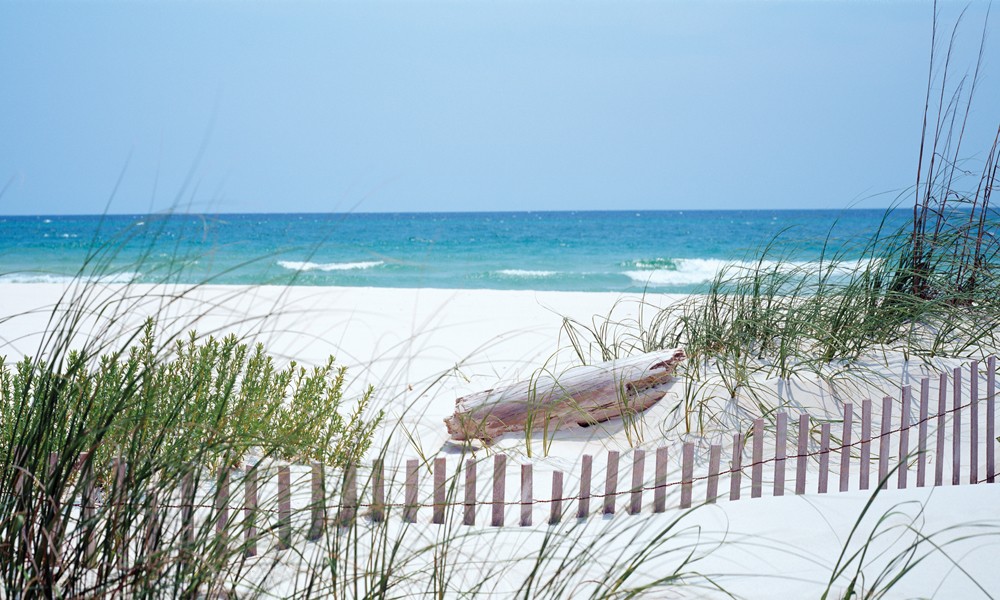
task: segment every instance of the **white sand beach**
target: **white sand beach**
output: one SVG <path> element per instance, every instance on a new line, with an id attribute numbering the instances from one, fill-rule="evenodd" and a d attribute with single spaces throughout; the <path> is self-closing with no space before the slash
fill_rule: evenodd
<path id="1" fill-rule="evenodd" d="M 721 502 L 693 510 L 666 535 L 671 523 L 683 515 L 671 490 L 665 514 L 625 515 L 626 495 L 619 498 L 615 517 L 597 515 L 555 528 L 545 524 L 549 504 L 534 506 L 532 527 L 518 527 L 519 507 L 509 505 L 505 528 L 488 527 L 488 507 L 480 507 L 475 532 L 451 544 L 449 583 L 456 593 L 485 579 L 483 590 L 489 597 L 503 597 L 527 578 L 540 549 L 557 530 L 569 552 L 587 547 L 596 578 L 603 565 L 637 560 L 635 579 L 666 577 L 691 552 L 700 560 L 681 569 L 685 586 L 652 589 L 649 597 L 696 597 L 732 595 L 750 598 L 816 597 L 824 590 L 845 545 L 854 552 L 877 526 L 881 534 L 862 562 L 852 564 L 833 587 L 836 598 L 858 567 L 870 586 L 886 568 L 893 577 L 915 536 L 931 536 L 944 552 L 925 542 L 914 548 L 912 560 L 928 555 L 891 590 L 891 597 L 968 598 L 995 595 L 1000 589 L 1000 575 L 992 564 L 1000 537 L 975 537 L 1000 527 L 995 508 L 1000 500 L 1000 486 L 988 484 L 883 491 L 849 543 L 848 537 L 872 496 L 852 480 L 850 492 L 817 494 L 812 478 L 806 495 Z M 641 320 L 680 297 L 661 295 L 642 297 L 603 293 L 368 288 L 211 286 L 188 291 L 178 300 L 179 289 L 92 285 L 89 289 L 120 300 L 114 312 L 127 317 L 113 327 L 133 328 L 152 315 L 167 332 L 234 333 L 264 343 L 274 355 L 306 365 L 320 364 L 331 354 L 348 367 L 349 395 L 375 385 L 376 403 L 387 415 L 373 446 L 397 469 L 409 458 L 462 458 L 458 445 L 449 442 L 442 419 L 453 411 L 456 397 L 527 377 L 541 368 L 557 372 L 580 362 L 562 329 L 564 317 L 588 324 L 609 315 L 620 324 Z M 683 382 L 674 381 L 662 401 L 643 415 L 639 433 L 614 422 L 554 435 L 548 440 L 510 433 L 489 447 L 475 446 L 471 457 L 487 462 L 496 452 L 507 455 L 511 465 L 531 461 L 535 470 L 534 498 L 549 498 L 549 472 L 566 471 L 566 490 L 576 490 L 581 456 L 594 454 L 594 488 L 603 487 L 605 455 L 610 449 L 622 453 L 621 481 L 627 481 L 634 449 L 669 448 L 671 474 L 678 474 L 682 443 L 695 442 L 698 474 L 704 472 L 709 444 L 722 444 L 724 462 L 731 452 L 732 434 L 747 431 L 749 411 L 723 393 L 721 383 L 702 385 L 696 392 L 718 411 L 701 434 L 683 430 Z M 886 353 L 823 382 L 812 378 L 757 378 L 756 387 L 787 405 L 800 407 L 816 418 L 838 418 L 843 403 L 899 395 L 900 386 L 914 384 L 935 370 Z M 67 288 L 51 284 L 5 284 L 0 287 L 0 312 L 5 318 L 1 353 L 13 358 L 36 354 L 53 307 Z M 263 555 L 280 563 L 260 584 L 279 598 L 300 575 L 297 568 L 322 545 L 300 541 L 295 553 L 272 551 Z M 442 535 L 426 510 L 414 525 L 389 522 L 390 534 L 410 527 L 409 542 L 433 540 Z M 611 593 L 610 583 L 583 576 L 568 593 L 572 596 Z M 82 331 L 91 339 L 112 339 L 100 318 L 91 315 Z M 516 476 L 507 475 L 507 499 L 520 498 Z M 635 550 L 663 535 L 648 555 L 634 556 Z M 399 568 L 422 569 L 431 557 L 422 556 Z M 948 370 L 966 363 L 946 359 L 933 367 Z M 697 507 L 706 494 L 702 484 L 693 486 Z M 412 593 L 421 593 L 427 586 L 414 578 Z M 774 480 L 768 470 L 764 482 L 768 489 Z M 427 480 L 420 493 L 432 493 Z M 541 568 L 558 569 L 555 561 Z"/>

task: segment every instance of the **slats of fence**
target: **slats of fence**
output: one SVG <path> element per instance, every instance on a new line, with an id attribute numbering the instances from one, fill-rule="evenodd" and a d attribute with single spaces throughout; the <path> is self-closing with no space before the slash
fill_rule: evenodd
<path id="1" fill-rule="evenodd" d="M 325 481 L 325 470 L 322 464 L 314 461 L 311 466 L 311 476 L 310 480 L 311 490 L 311 496 L 310 501 L 311 511 L 310 528 L 307 535 L 308 540 L 318 540 L 322 536 L 326 522 L 325 499 L 325 492 L 326 488 Z"/>
<path id="2" fill-rule="evenodd" d="M 654 513 L 661 513 L 665 511 L 666 505 L 666 487 L 667 471 L 668 451 L 666 447 L 661 447 L 656 450 L 654 484 Z"/>
<path id="3" fill-rule="evenodd" d="M 465 492 L 464 503 L 463 525 L 474 525 L 475 521 L 477 486 L 476 482 L 477 474 L 477 464 L 475 459 L 467 459 L 466 464 L 464 494 Z"/>
<path id="4" fill-rule="evenodd" d="M 554 471 L 552 477 L 552 500 L 550 510 L 550 516 L 549 523 L 554 525 L 560 523 L 562 516 L 563 473 L 560 471 Z"/>
<path id="5" fill-rule="evenodd" d="M 385 502 L 385 488 L 384 461 L 381 459 L 377 459 L 373 462 L 372 485 L 372 498 L 371 517 L 374 522 L 383 522 L 385 518 L 386 503 Z"/>
<path id="6" fill-rule="evenodd" d="M 902 387 L 901 396 L 901 409 L 899 439 L 898 450 L 898 458 L 899 462 L 897 474 L 897 485 L 898 489 L 905 489 L 907 486 L 909 443 L 910 413 L 911 387 L 907 385 Z"/>
<path id="7" fill-rule="evenodd" d="M 947 374 L 942 372 L 939 376 L 939 385 L 936 438 L 935 465 L 935 486 L 939 486 L 943 485 L 944 477 L 944 465 L 946 426 L 946 408 L 948 379 Z"/>
<path id="8" fill-rule="evenodd" d="M 257 481 L 259 472 L 257 465 L 247 465 L 247 468 L 244 480 L 244 555 L 250 557 L 257 555 L 257 529 L 256 524 L 258 501 L 258 486 Z"/>
<path id="9" fill-rule="evenodd" d="M 987 361 L 987 387 L 986 448 L 986 481 L 994 484 L 996 471 L 995 462 L 996 433 L 995 428 L 995 407 L 996 385 L 996 357 L 990 356 Z"/>
<path id="10" fill-rule="evenodd" d="M 432 523 L 437 524 L 444 524 L 446 500 L 446 472 L 447 466 L 445 458 L 435 458 L 434 462 L 433 479 L 434 477 L 433 502 Z"/>
<path id="11" fill-rule="evenodd" d="M 829 462 L 830 448 L 830 440 L 831 428 L 830 423 L 821 423 L 821 435 L 819 465 L 819 471 L 817 487 L 817 491 L 822 494 L 827 493 L 828 489 Z"/>
<path id="12" fill-rule="evenodd" d="M 859 471 L 859 490 L 866 490 L 870 487 L 871 453 L 872 403 L 870 399 L 865 399 L 862 403 L 862 417 L 861 440 Z"/>
<path id="13" fill-rule="evenodd" d="M 886 489 L 889 469 L 890 445 L 890 438 L 892 426 L 891 421 L 893 399 L 889 396 L 884 396 L 882 403 L 881 426 L 879 440 L 878 473 L 879 489 Z"/>
<path id="14" fill-rule="evenodd" d="M 710 449 L 709 470 L 706 498 L 706 503 L 715 503 L 718 496 L 718 489 L 719 473 L 721 465 L 721 445 L 711 445 Z"/>
<path id="15" fill-rule="evenodd" d="M 962 371 L 961 367 L 955 367 L 953 371 L 953 405 L 952 424 L 953 428 L 952 469 L 952 485 L 959 485 L 961 478 L 961 413 L 960 411 L 962 403 L 961 395 L 962 379 Z"/>
<path id="16" fill-rule="evenodd" d="M 641 512 L 644 477 L 645 451 L 641 449 L 635 449 L 633 456 L 633 463 L 631 489 L 629 511 L 630 514 L 637 514 Z"/>
<path id="17" fill-rule="evenodd" d="M 850 463 L 852 442 L 853 426 L 853 404 L 847 402 L 844 407 L 841 441 L 842 446 L 840 456 L 839 485 L 839 491 L 844 492 L 848 491 L 849 487 L 850 473 Z"/>
<path id="18" fill-rule="evenodd" d="M 415 523 L 417 518 L 418 498 L 419 462 L 415 459 L 409 459 L 406 463 L 405 495 L 404 522 Z"/>
<path id="19" fill-rule="evenodd" d="M 969 480 L 971 484 L 978 484 L 979 427 L 978 408 L 978 384 L 979 376 L 978 361 L 974 360 L 970 362 L 970 405 L 969 409 L 970 421 L 970 457 Z"/>
<path id="20" fill-rule="evenodd" d="M 581 469 L 580 490 L 577 516 L 582 519 L 589 516 L 590 508 L 590 501 L 592 486 L 592 475 L 593 455 L 584 455 L 582 458 Z"/>
<path id="21" fill-rule="evenodd" d="M 917 473 L 917 487 L 924 487 L 926 484 L 926 469 L 928 445 L 927 446 L 929 403 L 929 378 L 925 377 L 921 379 L 920 394 L 918 438 Z"/>
<path id="22" fill-rule="evenodd" d="M 606 477 L 602 512 L 606 515 L 613 515 L 615 511 L 615 503 L 617 491 L 619 459 L 619 451 L 609 451 L 607 457 Z"/>
<path id="23" fill-rule="evenodd" d="M 773 496 L 783 496 L 785 484 L 785 473 L 787 446 L 787 413 L 783 412 L 778 412 L 776 419 L 775 442 L 775 452 L 774 475 Z"/>
<path id="24" fill-rule="evenodd" d="M 530 526 L 532 523 L 532 513 L 533 495 L 532 466 L 529 462 L 521 465 L 521 476 L 520 481 L 521 487 L 520 526 Z"/>
<path id="25" fill-rule="evenodd" d="M 340 525 L 346 525 L 355 519 L 358 505 L 357 486 L 357 480 L 356 465 L 350 464 L 344 469 L 344 478 L 342 498 L 342 511 L 339 520 Z"/>
<path id="26" fill-rule="evenodd" d="M 688 442 L 682 446 L 682 475 L 680 508 L 690 508 L 692 501 L 692 491 L 694 458 L 694 443 Z"/>
<path id="27" fill-rule="evenodd" d="M 501 454 L 494 455 L 494 463 L 493 484 L 491 526 L 499 527 L 504 525 L 505 511 L 506 468 L 506 456 Z"/>
<path id="28" fill-rule="evenodd" d="M 805 493 L 806 487 L 807 452 L 810 427 L 808 414 L 802 413 L 799 417 L 797 444 L 797 457 L 796 486 L 795 491 L 796 495 L 801 495 Z"/>
<path id="29" fill-rule="evenodd" d="M 226 547 L 229 525 L 230 472 L 229 467 L 220 467 L 217 479 L 216 508 L 216 531 L 219 538 L 221 547 Z"/>
<path id="30" fill-rule="evenodd" d="M 291 547 L 291 500 L 290 477 L 290 468 L 286 465 L 281 465 L 278 470 L 278 533 L 279 537 L 278 544 L 278 549 L 287 549 Z"/>
<path id="31" fill-rule="evenodd" d="M 751 498 L 757 498 L 762 496 L 763 458 L 764 424 L 763 419 L 756 419 L 753 424 L 753 430 L 751 480 Z"/>
<path id="32" fill-rule="evenodd" d="M 740 500 L 741 492 L 743 438 L 742 434 L 736 433 L 733 438 L 733 447 L 730 474 L 730 501 Z"/>

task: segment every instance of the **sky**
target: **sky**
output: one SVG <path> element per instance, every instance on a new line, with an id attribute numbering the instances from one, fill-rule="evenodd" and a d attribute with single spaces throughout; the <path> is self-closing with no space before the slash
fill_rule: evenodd
<path id="1" fill-rule="evenodd" d="M 600 2 L 13 2 L 0 6 L 0 214 L 143 213 L 170 209 L 203 212 L 324 212 L 795 208 L 881 207 L 890 205 L 915 179 L 926 85 L 933 9 L 929 2 L 882 1 Z M 1000 42 L 996 15 L 989 21 L 984 61 L 962 152 L 973 164 L 987 153 L 1000 121 Z M 973 70 L 988 4 L 972 3 L 966 11 L 951 69 L 952 82 Z M 943 39 L 965 2 L 940 6 Z"/>

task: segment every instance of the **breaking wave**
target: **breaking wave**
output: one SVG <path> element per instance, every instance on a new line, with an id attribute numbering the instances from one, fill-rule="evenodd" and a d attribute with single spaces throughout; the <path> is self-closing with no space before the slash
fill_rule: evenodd
<path id="1" fill-rule="evenodd" d="M 342 271 L 364 269 L 368 269 L 384 265 L 384 261 L 371 261 L 336 263 L 318 263 L 306 261 L 278 261 L 278 265 L 286 269 L 297 271 Z"/>

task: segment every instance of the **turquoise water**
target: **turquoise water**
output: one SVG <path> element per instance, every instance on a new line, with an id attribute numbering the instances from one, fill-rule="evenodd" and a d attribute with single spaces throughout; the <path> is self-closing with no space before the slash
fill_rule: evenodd
<path id="1" fill-rule="evenodd" d="M 61 282 L 77 275 L 108 281 L 357 286 L 512 289 L 583 291 L 635 291 L 690 292 L 707 282 L 724 262 L 744 259 L 776 235 L 793 251 L 793 261 L 804 262 L 819 260 L 825 242 L 828 251 L 843 251 L 847 258 L 857 258 L 856 241 L 871 237 L 887 214 L 880 209 L 836 211 L 664 211 L 351 214 L 271 214 L 0 217 L 0 282 Z M 892 229 L 902 224 L 909 212 L 900 209 L 887 215 Z"/>

